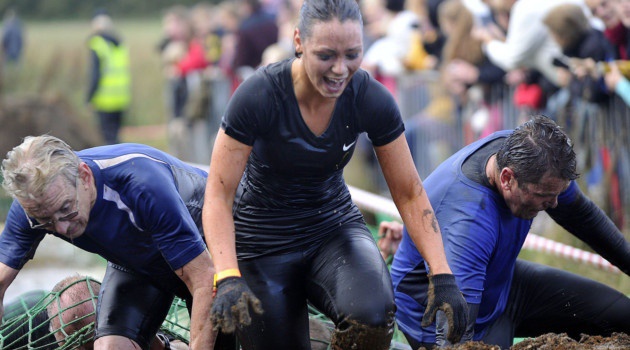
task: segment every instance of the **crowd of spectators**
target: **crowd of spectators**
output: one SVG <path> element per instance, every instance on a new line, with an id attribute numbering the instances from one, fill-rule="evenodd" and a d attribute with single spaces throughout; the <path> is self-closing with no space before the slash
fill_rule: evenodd
<path id="1" fill-rule="evenodd" d="M 579 165 L 587 186 L 619 227 L 623 227 L 630 203 L 627 179 L 630 174 L 630 159 L 625 147 L 630 140 L 627 134 L 630 119 L 628 71 L 630 40 L 630 2 L 623 0 L 408 0 L 404 8 L 416 14 L 416 21 L 411 26 L 416 33 L 413 40 L 420 38 L 423 65 L 412 67 L 410 57 L 419 57 L 408 44 L 405 55 L 389 49 L 386 66 L 365 66 L 399 98 L 407 126 L 407 135 L 422 175 L 426 176 L 434 167 L 460 147 L 495 131 L 515 127 L 535 112 L 550 116 L 569 132 L 583 156 Z M 407 90 L 398 83 L 414 73 L 425 78 L 430 71 L 439 77 L 422 83 L 430 93 L 425 105 L 419 109 L 406 109 L 405 101 L 420 97 L 417 91 Z M 386 9 L 374 10 L 374 1 L 363 1 L 368 14 L 382 14 L 377 20 L 387 20 L 388 7 L 400 2 L 393 0 L 379 1 Z M 372 49 L 385 37 L 392 43 L 391 32 L 385 30 L 366 49 L 366 62 Z M 394 54 L 400 57 L 399 64 L 404 69 L 396 71 L 390 70 Z M 373 17 L 367 16 L 369 33 L 375 33 Z"/>
<path id="2" fill-rule="evenodd" d="M 421 99 L 399 82 L 418 75 L 426 100 L 420 108 L 401 106 L 412 151 L 418 162 L 425 161 L 420 175 L 426 176 L 431 169 L 459 147 L 498 130 L 515 127 L 534 112 L 548 115 L 569 131 L 578 148 L 594 140 L 592 135 L 600 133 L 602 121 L 616 119 L 608 124 L 615 139 L 626 127 L 623 121 L 629 116 L 630 90 L 630 0 L 359 0 L 364 20 L 364 54 L 363 67 L 385 85 L 398 98 Z M 190 8 L 178 6 L 164 10 L 164 42 L 160 44 L 160 51 L 170 83 L 167 93 L 171 114 L 169 133 L 173 153 L 185 160 L 207 164 L 215 135 L 225 103 L 236 87 L 258 67 L 294 56 L 293 31 L 302 0 L 236 0 L 216 4 L 200 3 Z M 592 148 L 582 163 L 581 172 L 616 173 L 617 182 L 623 182 L 625 169 L 630 169 L 628 155 L 619 150 L 619 142 L 613 147 L 607 144 Z M 609 205 L 611 211 L 624 212 L 623 207 L 630 207 L 630 195 L 608 187 L 602 200 L 619 203 Z M 595 191 L 601 177 L 586 176 Z M 179 17 L 185 29 L 176 29 L 172 16 Z M 618 214 L 617 224 L 622 224 L 624 214 Z M 626 136 L 619 141 L 627 143 L 630 139 Z M 365 152 L 368 163 L 373 155 Z"/>

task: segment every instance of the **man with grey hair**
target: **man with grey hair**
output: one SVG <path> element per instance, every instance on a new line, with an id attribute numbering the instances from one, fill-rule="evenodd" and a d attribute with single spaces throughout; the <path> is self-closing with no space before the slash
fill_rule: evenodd
<path id="1" fill-rule="evenodd" d="M 108 263 L 98 301 L 95 348 L 148 349 L 151 341 L 168 312 L 175 294 L 186 301 L 191 315 L 191 347 L 211 349 L 215 342 L 210 316 L 214 267 L 204 241 L 201 225 L 201 214 L 207 173 L 156 149 L 140 144 L 122 144 L 86 149 L 75 153 L 65 142 L 53 136 L 26 137 L 24 142 L 10 151 L 2 164 L 3 188 L 15 199 L 9 211 L 4 229 L 0 237 L 0 300 L 25 263 L 32 258 L 40 242 L 46 234 L 51 234 L 87 251 L 101 255 Z"/>

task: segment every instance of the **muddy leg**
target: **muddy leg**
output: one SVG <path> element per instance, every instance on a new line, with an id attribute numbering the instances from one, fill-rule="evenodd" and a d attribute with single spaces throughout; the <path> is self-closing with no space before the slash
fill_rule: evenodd
<path id="1" fill-rule="evenodd" d="M 353 320 L 347 320 L 338 325 L 333 333 L 331 343 L 332 349 L 337 350 L 360 350 L 364 349 L 377 350 L 385 350 L 389 349 L 394 330 L 394 321 L 392 317 L 386 327 L 371 326 L 359 323 Z"/>

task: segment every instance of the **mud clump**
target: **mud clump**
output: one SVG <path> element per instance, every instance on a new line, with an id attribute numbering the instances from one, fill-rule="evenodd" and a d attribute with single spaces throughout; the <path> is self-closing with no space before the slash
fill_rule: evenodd
<path id="1" fill-rule="evenodd" d="M 527 338 L 511 347 L 510 349 L 517 350 L 527 350 L 531 349 L 552 350 L 595 350 L 599 349 L 614 350 L 630 349 L 630 335 L 623 333 L 614 333 L 609 337 L 582 335 L 580 340 L 577 341 L 569 337 L 564 333 L 560 334 L 548 333 L 535 338 Z"/>
<path id="2" fill-rule="evenodd" d="M 623 350 L 630 349 L 630 335 L 623 333 L 613 333 L 610 337 L 583 335 L 579 341 L 571 338 L 565 333 L 555 334 L 557 333 L 548 333 L 534 338 L 526 338 L 510 347 L 510 350 L 607 350 Z M 499 346 L 486 344 L 482 342 L 469 341 L 461 344 L 441 348 L 439 349 L 460 350 L 500 350 Z"/>

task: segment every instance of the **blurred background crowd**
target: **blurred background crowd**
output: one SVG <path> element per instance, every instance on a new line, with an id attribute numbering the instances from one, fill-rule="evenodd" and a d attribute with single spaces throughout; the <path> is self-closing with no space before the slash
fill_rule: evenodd
<path id="1" fill-rule="evenodd" d="M 463 146 L 494 131 L 516 127 L 532 114 L 540 113 L 552 117 L 571 134 L 578 156 L 581 187 L 627 235 L 630 216 L 630 81 L 630 0 L 359 0 L 364 19 L 364 67 L 395 95 L 406 125 L 406 133 L 420 175 L 424 178 L 443 160 Z M 32 0 L 14 1 L 0 0 L 2 15 L 2 66 L 0 77 L 0 151 L 4 154 L 28 135 L 51 133 L 66 140 L 76 149 L 117 142 L 143 142 L 166 150 L 186 161 L 207 165 L 223 111 L 233 91 L 260 66 L 294 56 L 293 34 L 302 0 L 127 1 L 69 0 L 51 2 Z M 387 196 L 387 191 L 367 139 L 361 139 L 353 161 L 361 167 L 346 169 L 348 183 Z M 117 75 L 105 76 L 101 70 L 109 52 L 99 39 L 118 48 Z M 98 84 L 106 84 L 119 95 L 115 108 L 105 103 L 104 109 L 93 92 Z M 127 132 L 130 127 L 143 127 L 131 137 Z M 76 112 L 86 115 L 67 121 Z M 157 134 L 166 141 L 155 141 Z"/>
<path id="2" fill-rule="evenodd" d="M 360 0 L 365 26 L 365 46 L 363 67 L 388 88 L 397 99 L 407 127 L 407 134 L 419 172 L 424 177 L 455 150 L 496 130 L 513 128 L 536 112 L 553 118 L 570 132 L 580 156 L 580 170 L 586 191 L 601 205 L 622 229 L 630 211 L 630 156 L 628 152 L 630 117 L 630 0 Z M 170 7 L 163 12 L 164 39 L 159 46 L 165 74 L 169 80 L 168 102 L 170 113 L 168 128 L 170 150 L 184 159 L 205 164 L 209 161 L 213 136 L 219 125 L 222 110 L 234 89 L 258 67 L 294 56 L 292 39 L 301 0 L 238 0 Z M 371 169 L 373 190 L 387 195 L 371 151 L 359 155 Z"/>

